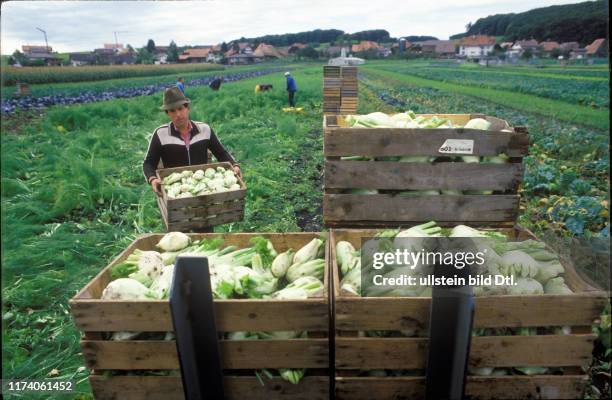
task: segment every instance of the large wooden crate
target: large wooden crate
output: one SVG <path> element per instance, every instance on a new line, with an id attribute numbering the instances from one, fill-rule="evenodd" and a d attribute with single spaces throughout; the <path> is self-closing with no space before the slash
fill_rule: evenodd
<path id="1" fill-rule="evenodd" d="M 237 176 L 241 189 L 180 199 L 169 199 L 163 184 L 162 187 L 162 195 L 157 197 L 158 206 L 167 231 L 189 232 L 218 225 L 241 220 L 244 218 L 246 187 L 241 177 Z M 162 180 L 172 173 L 188 170 L 195 171 L 201 169 L 222 167 L 226 169 L 232 169 L 231 163 L 226 162 L 197 165 L 173 168 L 157 169 L 157 176 Z"/>
<path id="2" fill-rule="evenodd" d="M 434 220 L 441 225 L 461 223 L 484 226 L 512 226 L 517 217 L 519 202 L 518 188 L 523 176 L 522 158 L 528 153 L 529 139 L 526 129 L 521 127 L 511 128 L 506 121 L 488 116 L 473 114 L 437 114 L 461 125 L 473 118 L 484 118 L 492 123 L 489 131 L 459 128 L 451 129 L 348 128 L 343 116 L 324 116 L 324 144 L 325 170 L 323 214 L 325 226 L 341 228 L 363 228 L 408 225 L 417 222 Z M 506 164 L 453 162 L 450 156 L 461 155 L 439 152 L 448 139 L 473 141 L 473 156 L 496 156 L 504 152 L 510 158 Z M 427 156 L 436 157 L 435 163 L 380 161 L 363 161 L 341 160 L 343 156 L 387 157 L 392 156 Z M 471 195 L 416 195 L 408 197 L 397 195 L 398 190 L 432 190 L 493 191 L 493 194 Z M 350 189 L 375 189 L 384 192 L 376 194 L 353 194 Z"/>
<path id="3" fill-rule="evenodd" d="M 327 262 L 324 279 L 325 289 L 322 297 L 303 300 L 256 300 L 246 299 L 214 300 L 216 323 L 220 332 L 246 331 L 309 331 L 308 338 L 284 340 L 220 340 L 220 352 L 225 375 L 225 389 L 228 399 L 329 399 L 329 335 L 330 319 L 328 289 L 330 275 Z M 90 380 L 96 399 L 183 399 L 181 376 L 105 376 L 104 372 L 147 370 L 180 370 L 175 341 L 155 340 L 138 340 L 120 341 L 104 340 L 101 332 L 131 331 L 148 332 L 168 332 L 173 330 L 168 300 L 132 301 L 109 301 L 100 299 L 103 290 L 110 281 L 110 268 L 124 260 L 136 249 L 153 250 L 163 234 L 148 234 L 138 238 L 83 288 L 70 302 L 71 312 L 77 328 L 84 333 L 81 345 L 87 366 L 93 371 Z M 250 246 L 250 238 L 260 235 L 269 238 L 278 252 L 300 248 L 319 234 L 315 233 L 261 233 L 240 233 L 236 234 L 189 234 L 194 239 L 223 237 L 225 245 Z M 264 381 L 266 386 L 262 386 L 252 371 L 264 368 L 308 368 L 307 374 L 297 386 L 278 378 Z"/>
<path id="4" fill-rule="evenodd" d="M 470 353 L 469 366 L 474 367 L 503 367 L 530 366 L 563 367 L 564 375 L 506 376 L 468 376 L 465 395 L 475 399 L 522 399 L 526 398 L 563 399 L 581 398 L 588 378 L 579 367 L 590 365 L 595 335 L 591 333 L 591 322 L 600 315 L 608 298 L 606 294 L 583 281 L 572 267 L 566 265 L 565 280 L 575 293 L 571 295 L 533 295 L 476 297 L 474 328 L 529 327 L 545 327 L 572 326 L 571 335 L 509 336 L 482 336 L 473 338 Z M 336 260 L 335 244 L 341 240 L 349 241 L 357 248 L 361 248 L 361 237 L 373 237 L 377 230 L 331 230 L 328 243 L 332 277 L 334 321 L 335 395 L 337 399 L 370 399 L 375 392 L 377 400 L 420 399 L 425 397 L 426 368 L 428 340 L 427 335 L 431 297 L 357 297 L 340 290 L 340 273 Z M 421 371 L 414 376 L 398 377 L 358 377 L 360 371 L 381 369 Z M 358 331 L 397 331 L 415 329 L 420 332 L 420 337 L 358 337 Z M 528 231 L 518 228 L 504 229 L 510 237 L 522 240 L 535 237 Z"/>

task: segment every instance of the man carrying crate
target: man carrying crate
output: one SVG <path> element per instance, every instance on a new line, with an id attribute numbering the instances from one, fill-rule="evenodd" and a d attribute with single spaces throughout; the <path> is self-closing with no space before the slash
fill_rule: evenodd
<path id="1" fill-rule="evenodd" d="M 161 195 L 161 180 L 156 177 L 156 170 L 161 159 L 164 168 L 171 168 L 192 165 L 205 164 L 209 163 L 208 154 L 209 149 L 219 162 L 230 162 L 233 166 L 234 171 L 237 175 L 241 175 L 239 166 L 233 157 L 227 151 L 220 142 L 212 129 L 206 123 L 189 120 L 189 108 L 190 100 L 176 87 L 166 89 L 163 99 L 163 104 L 160 108 L 166 112 L 171 122 L 156 128 L 150 140 L 147 153 L 143 163 L 143 170 L 145 178 L 157 195 Z"/>

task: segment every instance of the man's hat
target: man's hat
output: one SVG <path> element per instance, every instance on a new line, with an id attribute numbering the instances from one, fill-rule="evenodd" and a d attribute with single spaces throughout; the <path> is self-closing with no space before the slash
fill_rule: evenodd
<path id="1" fill-rule="evenodd" d="M 172 87 L 165 90 L 163 98 L 163 103 L 160 109 L 163 110 L 167 110 L 176 109 L 185 104 L 190 103 L 190 100 L 176 87 Z"/>
<path id="2" fill-rule="evenodd" d="M 288 76 L 290 75 L 290 72 L 286 71 L 288 72 L 284 72 L 286 73 L 283 75 Z"/>

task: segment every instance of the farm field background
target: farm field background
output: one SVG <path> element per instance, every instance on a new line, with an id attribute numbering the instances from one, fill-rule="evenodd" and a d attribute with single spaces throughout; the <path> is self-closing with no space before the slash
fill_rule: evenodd
<path id="1" fill-rule="evenodd" d="M 90 390 L 79 345 L 79 334 L 71 322 L 67 300 L 140 233 L 164 231 L 152 191 L 142 178 L 141 163 L 152 131 L 167 120 L 159 108 L 162 92 L 153 95 L 2 115 L 2 245 L 4 377 L 73 379 L 79 383 L 76 398 L 90 398 Z M 483 113 L 508 120 L 511 125 L 527 125 L 532 141 L 523 185 L 520 224 L 535 231 L 554 230 L 560 235 L 609 236 L 609 74 L 608 65 L 562 68 L 557 65 L 543 68 L 521 67 L 459 67 L 451 63 L 389 61 L 368 63 L 360 68 L 359 113 L 413 110 L 418 113 Z M 218 227 L 218 231 L 314 231 L 323 229 L 321 212 L 323 168 L 322 135 L 322 64 L 278 65 L 274 67 L 291 69 L 298 83 L 297 105 L 304 108 L 304 113 L 282 113 L 287 101 L 282 72 L 225 84 L 217 93 L 206 87 L 187 87 L 187 94 L 192 100 L 192 119 L 208 122 L 241 164 L 248 189 L 244 221 Z M 143 82 L 173 82 L 175 75 L 133 79 L 31 86 L 35 96 L 92 86 L 98 90 Z M 272 92 L 253 93 L 256 83 L 273 83 Z M 195 79 L 217 71 L 185 73 L 186 79 Z M 267 65 L 249 67 L 244 69 L 271 68 Z"/>

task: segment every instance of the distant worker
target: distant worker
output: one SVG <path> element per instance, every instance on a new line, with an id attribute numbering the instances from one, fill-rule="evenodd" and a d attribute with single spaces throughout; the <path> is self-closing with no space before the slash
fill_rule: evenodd
<path id="1" fill-rule="evenodd" d="M 209 84 L 209 86 L 212 90 L 217 91 L 218 91 L 220 87 L 222 82 L 223 82 L 221 78 L 217 77 L 215 77 Z"/>
<path id="2" fill-rule="evenodd" d="M 295 102 L 294 97 L 297 90 L 296 82 L 289 72 L 285 72 L 286 81 L 287 83 L 287 87 L 289 106 L 291 107 L 295 107 Z"/>
<path id="3" fill-rule="evenodd" d="M 184 79 L 182 77 L 178 77 L 177 79 L 176 86 L 184 95 L 185 93 Z"/>
<path id="4" fill-rule="evenodd" d="M 240 167 L 232 156 L 222 145 L 210 126 L 202 122 L 189 120 L 190 102 L 178 88 L 174 87 L 166 89 L 163 98 L 163 104 L 160 108 L 165 111 L 171 122 L 158 127 L 154 132 L 150 140 L 147 153 L 143 163 L 143 171 L 146 179 L 156 194 L 161 195 L 160 188 L 161 181 L 156 177 L 156 170 L 161 159 L 164 168 L 170 168 L 209 163 L 208 156 L 209 149 L 219 162 L 228 162 L 232 164 L 234 172 L 240 176 Z"/>

